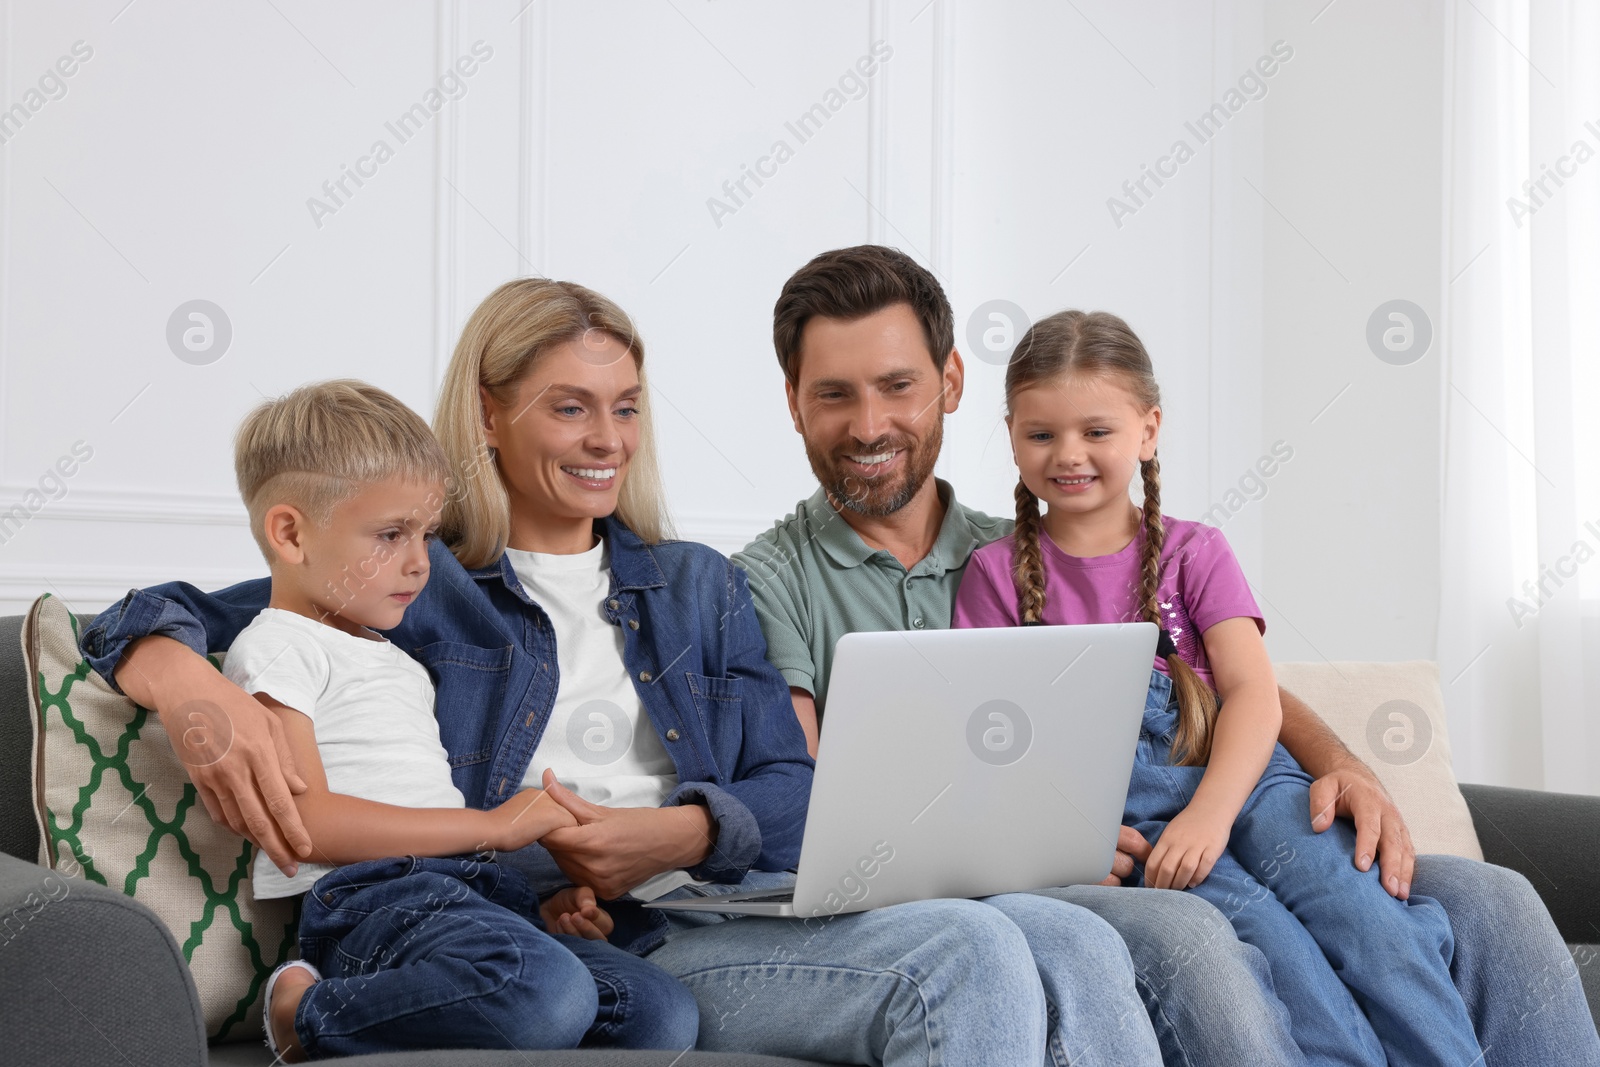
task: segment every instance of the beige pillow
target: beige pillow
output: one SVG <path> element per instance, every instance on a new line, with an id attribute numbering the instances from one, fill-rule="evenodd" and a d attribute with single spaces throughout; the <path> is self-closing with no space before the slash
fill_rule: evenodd
<path id="1" fill-rule="evenodd" d="M 1437 665 L 1429 660 L 1392 663 L 1360 662 L 1281 663 L 1273 665 L 1280 685 L 1306 702 L 1337 734 L 1353 753 L 1375 772 L 1400 809 L 1419 854 L 1450 854 L 1482 861 L 1483 855 L 1471 818 L 1454 776 Z"/>
<path id="2" fill-rule="evenodd" d="M 190 966 L 212 1041 L 260 1038 L 262 985 L 271 970 L 295 950 L 299 898 L 255 901 L 249 874 L 253 846 L 210 818 L 175 753 L 158 716 L 113 691 L 79 654 L 76 619 L 59 599 L 47 595 L 34 602 L 21 632 L 34 722 L 34 800 L 42 841 L 40 862 L 59 871 L 122 890 L 150 908 L 168 926 Z"/>

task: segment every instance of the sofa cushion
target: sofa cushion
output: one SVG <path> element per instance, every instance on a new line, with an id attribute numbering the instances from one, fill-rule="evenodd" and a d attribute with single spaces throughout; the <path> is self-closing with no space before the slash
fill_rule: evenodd
<path id="1" fill-rule="evenodd" d="M 34 602 L 22 630 L 34 726 L 34 802 L 41 829 L 41 863 L 131 895 L 155 913 L 173 934 L 194 977 L 208 1034 L 215 1041 L 260 1036 L 261 991 L 266 975 L 295 948 L 298 899 L 255 901 L 249 875 L 253 846 L 209 818 L 157 715 L 112 690 L 79 654 L 76 621 L 60 599 L 47 595 Z"/>
<path id="2" fill-rule="evenodd" d="M 1399 808 L 1419 853 L 1445 853 L 1480 860 L 1484 858 L 1472 820 L 1454 776 L 1437 665 L 1429 660 L 1391 663 L 1359 662 L 1275 663 L 1274 667 L 1280 685 L 1306 702 L 1337 734 L 1350 750 L 1372 768 Z"/>
<path id="3" fill-rule="evenodd" d="M 32 777 L 31 762 L 25 755 L 31 751 L 32 718 L 26 693 L 30 689 L 21 648 L 22 615 L 0 617 L 0 852 L 32 862 L 39 856 L 39 838 L 36 818 L 30 798 Z"/>

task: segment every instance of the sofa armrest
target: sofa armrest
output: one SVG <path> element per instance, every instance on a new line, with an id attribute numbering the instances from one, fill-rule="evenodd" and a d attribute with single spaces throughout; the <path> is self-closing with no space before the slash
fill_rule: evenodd
<path id="1" fill-rule="evenodd" d="M 170 932 L 146 907 L 116 891 L 0 853 L 0 1005 L 0 1057 L 9 1062 L 52 1067 L 114 1062 L 138 1067 L 163 1065 L 205 1066 L 206 1038 L 198 999 L 187 966 Z"/>
<path id="2" fill-rule="evenodd" d="M 1462 783 L 1460 789 L 1468 805 L 1487 862 L 1516 870 L 1532 882 L 1566 941 L 1572 944 L 1600 944 L 1600 797 Z"/>

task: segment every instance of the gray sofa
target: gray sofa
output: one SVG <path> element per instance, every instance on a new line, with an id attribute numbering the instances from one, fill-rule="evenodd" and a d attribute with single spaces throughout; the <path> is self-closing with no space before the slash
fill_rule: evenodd
<path id="1" fill-rule="evenodd" d="M 113 890 L 78 882 L 64 900 L 35 863 L 40 843 L 31 805 L 30 714 L 20 643 L 21 616 L 0 617 L 0 1006 L 0 1062 L 42 1067 L 122 1064 L 131 1067 L 268 1063 L 264 1048 L 255 1043 L 207 1047 L 196 992 L 173 937 L 146 908 Z M 1488 861 L 1521 871 L 1538 889 L 1583 972 L 1591 1009 L 1600 1018 L 1600 798 L 1467 785 L 1462 786 Z M 803 1067 L 805 1061 L 746 1055 L 639 1053 L 589 1050 L 576 1052 L 438 1052 L 359 1057 L 346 1062 L 363 1065 L 478 1067 L 698 1067 Z"/>

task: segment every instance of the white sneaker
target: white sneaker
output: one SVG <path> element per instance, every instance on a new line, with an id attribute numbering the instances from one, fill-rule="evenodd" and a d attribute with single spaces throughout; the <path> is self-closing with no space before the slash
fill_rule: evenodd
<path id="1" fill-rule="evenodd" d="M 302 969 L 310 973 L 314 980 L 321 980 L 320 972 L 312 965 L 302 960 L 290 960 L 276 968 L 268 978 L 264 992 L 263 1025 L 266 1045 L 277 1063 L 282 1061 L 282 1051 L 278 1048 L 273 1035 L 271 1007 L 273 995 L 277 981 L 285 973 L 291 969 Z"/>

